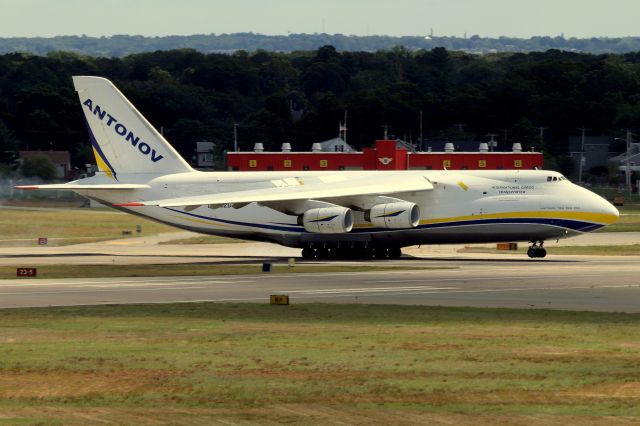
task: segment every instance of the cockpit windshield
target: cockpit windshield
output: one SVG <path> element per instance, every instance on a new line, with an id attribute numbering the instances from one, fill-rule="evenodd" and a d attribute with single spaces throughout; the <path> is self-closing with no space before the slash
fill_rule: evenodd
<path id="1" fill-rule="evenodd" d="M 548 176 L 547 178 L 547 182 L 565 181 L 568 179 L 563 176 L 564 175 L 561 175 L 557 176 Z"/>

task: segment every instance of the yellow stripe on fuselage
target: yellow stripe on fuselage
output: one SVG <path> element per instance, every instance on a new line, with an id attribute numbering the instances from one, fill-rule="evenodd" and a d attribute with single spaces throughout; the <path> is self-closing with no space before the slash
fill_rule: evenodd
<path id="1" fill-rule="evenodd" d="M 462 221 L 488 219 L 532 218 L 561 219 L 576 220 L 597 223 L 607 225 L 614 223 L 618 220 L 618 216 L 609 214 L 589 212 L 546 211 L 530 211 L 528 212 L 510 212 L 472 215 L 421 220 L 419 224 L 429 224 L 455 222 Z"/>

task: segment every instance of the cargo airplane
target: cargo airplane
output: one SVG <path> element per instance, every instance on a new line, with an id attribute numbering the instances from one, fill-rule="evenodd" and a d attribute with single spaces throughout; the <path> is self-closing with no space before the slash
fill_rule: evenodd
<path id="1" fill-rule="evenodd" d="M 92 146 L 99 172 L 94 176 L 63 184 L 20 186 L 21 189 L 70 190 L 123 211 L 195 232 L 252 240 L 264 240 L 302 249 L 303 258 L 398 258 L 402 248 L 410 245 L 459 243 L 530 242 L 528 256 L 537 258 L 546 256 L 544 242 L 578 235 L 601 228 L 616 221 L 619 215 L 618 210 L 603 198 L 571 182 L 559 173 L 545 170 L 381 171 L 204 172 L 194 170 L 109 80 L 90 76 L 76 76 L 73 80 L 88 127 Z"/>

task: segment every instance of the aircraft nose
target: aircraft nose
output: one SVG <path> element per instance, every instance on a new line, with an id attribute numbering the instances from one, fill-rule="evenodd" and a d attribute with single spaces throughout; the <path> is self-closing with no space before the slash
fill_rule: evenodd
<path id="1" fill-rule="evenodd" d="M 611 203 L 607 200 L 600 196 L 592 193 L 597 210 L 600 213 L 606 215 L 610 217 L 610 223 L 614 223 L 618 221 L 619 217 L 619 212 L 617 208 Z"/>
<path id="2" fill-rule="evenodd" d="M 613 204 L 608 201 L 603 199 L 603 205 L 604 203 L 603 209 L 607 215 L 608 214 L 614 216 L 615 218 L 614 222 L 615 222 L 619 219 L 619 215 L 620 215 L 619 211 Z"/>

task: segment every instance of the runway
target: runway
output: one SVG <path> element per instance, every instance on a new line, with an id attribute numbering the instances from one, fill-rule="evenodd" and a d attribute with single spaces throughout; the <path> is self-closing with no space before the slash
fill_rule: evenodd
<path id="1" fill-rule="evenodd" d="M 471 257 L 412 259 L 397 261 L 393 263 L 414 267 L 437 268 L 450 268 L 397 271 L 297 274 L 273 274 L 267 273 L 236 276 L 70 279 L 0 280 L 0 308 L 21 307 L 140 303 L 195 302 L 199 301 L 268 303 L 269 294 L 288 294 L 292 303 L 320 302 L 325 303 L 372 303 L 461 306 L 632 312 L 640 312 L 640 263 L 638 258 L 579 256 L 569 256 L 540 261 L 533 261 L 511 256 L 499 258 L 476 256 Z"/>

